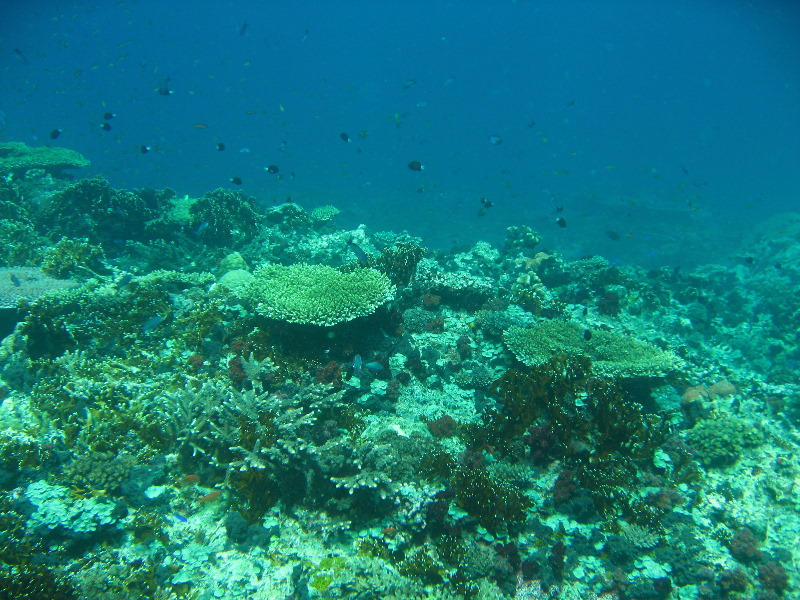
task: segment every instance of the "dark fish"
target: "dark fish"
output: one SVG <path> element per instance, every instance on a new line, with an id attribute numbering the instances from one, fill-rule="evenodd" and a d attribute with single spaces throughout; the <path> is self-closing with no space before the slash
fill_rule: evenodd
<path id="1" fill-rule="evenodd" d="M 216 146 L 217 151 L 224 151 L 225 149 L 225 144 L 222 142 L 218 142 Z"/>
<path id="2" fill-rule="evenodd" d="M 567 226 L 567 220 L 562 217 L 560 217 L 556 219 L 556 223 L 559 227 L 564 228 L 568 227 Z"/>
<path id="3" fill-rule="evenodd" d="M 104 119 L 106 120 L 110 120 L 116 117 L 116 114 L 111 112 L 106 112 L 103 116 Z"/>
<path id="4" fill-rule="evenodd" d="M 591 330 L 587 329 L 583 331 L 583 339 L 586 341 L 590 341 L 592 338 L 592 334 Z"/>
<path id="5" fill-rule="evenodd" d="M 494 145 L 498 145 L 502 143 L 503 142 L 503 138 L 501 136 L 494 134 L 490 135 L 489 135 L 488 139 L 490 143 Z"/>
<path id="6" fill-rule="evenodd" d="M 270 173 L 274 174 L 279 172 L 279 167 L 275 165 L 270 165 L 265 168 L 265 170 L 269 173 Z"/>
<path id="7" fill-rule="evenodd" d="M 343 141 L 347 142 L 351 142 L 351 140 L 349 136 L 346 132 L 342 132 L 339 136 Z"/>
<path id="8" fill-rule="evenodd" d="M 164 321 L 164 317 L 157 315 L 148 319 L 142 326 L 141 330 L 143 334 L 147 335 L 157 327 L 160 323 Z"/>
<path id="9" fill-rule="evenodd" d="M 50 133 L 49 135 L 50 139 L 56 140 L 54 139 L 56 139 L 61 135 L 62 131 L 61 129 L 53 129 Z"/>
<path id="10" fill-rule="evenodd" d="M 111 130 L 111 126 L 109 123 L 105 122 L 104 122 L 99 125 L 99 126 L 102 130 L 106 131 L 110 131 Z"/>
<path id="11" fill-rule="evenodd" d="M 421 171 L 425 169 L 424 165 L 419 161 L 415 160 L 408 162 L 408 168 L 413 171 Z"/>
<path id="12" fill-rule="evenodd" d="M 162 81 L 157 91 L 159 95 L 168 96 L 173 94 L 173 91 L 169 88 L 170 77 L 165 77 Z"/>
<path id="13" fill-rule="evenodd" d="M 199 239 L 204 231 L 206 230 L 209 225 L 209 222 L 205 221 L 205 222 L 200 223 L 196 229 L 191 232 L 193 236 Z"/>
<path id="14" fill-rule="evenodd" d="M 29 65 L 29 61 L 21 51 L 19 48 L 14 48 L 13 51 L 18 58 L 26 65 Z"/>
<path id="15" fill-rule="evenodd" d="M 230 182 L 234 184 L 235 185 L 242 185 L 243 182 L 241 178 L 239 177 L 234 177 L 230 179 Z"/>
<path id="16" fill-rule="evenodd" d="M 9 277 L 9 278 L 13 286 L 18 287 L 22 286 L 22 282 L 15 274 L 11 273 L 10 272 Z"/>
<path id="17" fill-rule="evenodd" d="M 140 147 L 140 153 L 143 154 L 149 153 L 151 150 L 151 146 L 143 145 L 141 146 Z"/>
<path id="18" fill-rule="evenodd" d="M 368 255 L 354 242 L 350 238 L 347 243 L 348 248 L 354 253 L 358 261 L 364 263 L 368 262 Z"/>
<path id="19" fill-rule="evenodd" d="M 536 123 L 534 120 L 530 120 L 528 124 L 528 128 L 534 128 L 536 127 Z"/>
<path id="20" fill-rule="evenodd" d="M 133 279 L 133 275 L 128 273 L 124 275 L 117 281 L 116 286 L 116 290 L 120 290 L 129 284 Z"/>
<path id="21" fill-rule="evenodd" d="M 749 256 L 744 259 L 745 261 L 748 265 L 753 265 L 755 262 L 755 258 L 751 256 Z"/>
<path id="22" fill-rule="evenodd" d="M 478 212 L 478 216 L 481 217 L 485 216 L 488 212 L 488 209 L 493 206 L 493 202 L 484 197 L 480 199 L 481 206 Z"/>
<path id="23" fill-rule="evenodd" d="M 611 230 L 607 230 L 606 233 L 609 238 L 614 241 L 618 241 L 622 238 L 621 234 L 615 231 Z"/>
<path id="24" fill-rule="evenodd" d="M 239 31 L 239 35 L 242 36 L 246 35 L 248 28 L 249 24 L 246 22 L 240 26 Z"/>

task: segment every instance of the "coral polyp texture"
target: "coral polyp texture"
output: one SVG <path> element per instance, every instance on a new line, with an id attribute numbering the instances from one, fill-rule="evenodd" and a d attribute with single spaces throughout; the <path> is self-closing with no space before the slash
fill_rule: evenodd
<path id="1" fill-rule="evenodd" d="M 374 269 L 364 268 L 348 273 L 323 265 L 300 264 L 291 266 L 268 264 L 255 269 L 253 279 L 244 292 L 256 305 L 257 312 L 269 318 L 295 323 L 330 326 L 374 313 L 377 308 L 393 298 L 395 290 L 388 277 Z"/>

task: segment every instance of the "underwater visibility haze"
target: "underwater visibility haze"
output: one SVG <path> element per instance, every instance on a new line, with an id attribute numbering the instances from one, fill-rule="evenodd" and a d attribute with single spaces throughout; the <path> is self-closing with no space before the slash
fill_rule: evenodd
<path id="1" fill-rule="evenodd" d="M 800 526 L 800 204 L 800 4 L 788 1 L 532 1 L 64 2 L 33 0 L 0 6 L 0 599 L 466 599 L 773 600 L 797 594 Z"/>

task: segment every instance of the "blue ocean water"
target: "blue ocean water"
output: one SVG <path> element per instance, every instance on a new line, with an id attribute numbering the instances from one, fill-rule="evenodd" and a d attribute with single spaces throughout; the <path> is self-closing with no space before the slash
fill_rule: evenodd
<path id="1" fill-rule="evenodd" d="M 59 144 L 79 151 L 92 161 L 91 172 L 105 176 L 114 187 L 171 187 L 181 194 L 198 195 L 241 178 L 241 188 L 267 206 L 291 199 L 308 208 L 331 203 L 342 209 L 344 225 L 366 224 L 372 229 L 407 229 L 434 247 L 502 240 L 507 226 L 525 223 L 546 236 L 546 245 L 573 257 L 599 253 L 614 260 L 648 265 L 698 263 L 715 254 L 735 253 L 738 240 L 757 222 L 796 206 L 800 191 L 800 6 L 789 1 L 441 2 L 174 2 L 139 1 L 62 3 L 40 0 L 0 5 L 2 137 L 6 140 Z M 424 170 L 410 170 L 409 161 L 420 161 Z M 56 141 L 48 137 L 53 129 L 63 130 Z M 493 205 L 482 211 L 481 197 Z"/>

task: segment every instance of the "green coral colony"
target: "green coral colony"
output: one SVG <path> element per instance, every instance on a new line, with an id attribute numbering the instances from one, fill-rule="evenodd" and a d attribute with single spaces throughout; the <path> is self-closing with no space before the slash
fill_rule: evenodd
<path id="1" fill-rule="evenodd" d="M 169 190 L 116 190 L 100 177 L 71 183 L 62 172 L 89 164 L 74 151 L 0 143 L 0 296 L 4 333 L 0 366 L 0 598 L 648 598 L 779 598 L 789 587 L 797 550 L 781 542 L 798 537 L 796 412 L 800 267 L 775 255 L 790 252 L 784 238 L 800 234 L 799 222 L 759 239 L 752 250 L 785 264 L 779 278 L 743 269 L 734 275 L 712 266 L 686 273 L 615 266 L 598 257 L 571 260 L 539 249 L 545 240 L 525 226 L 512 227 L 500 249 L 483 242 L 459 253 L 429 252 L 409 234 L 341 229 L 332 205 L 307 210 L 291 202 L 260 211 L 252 196 L 220 189 L 192 199 Z"/>

